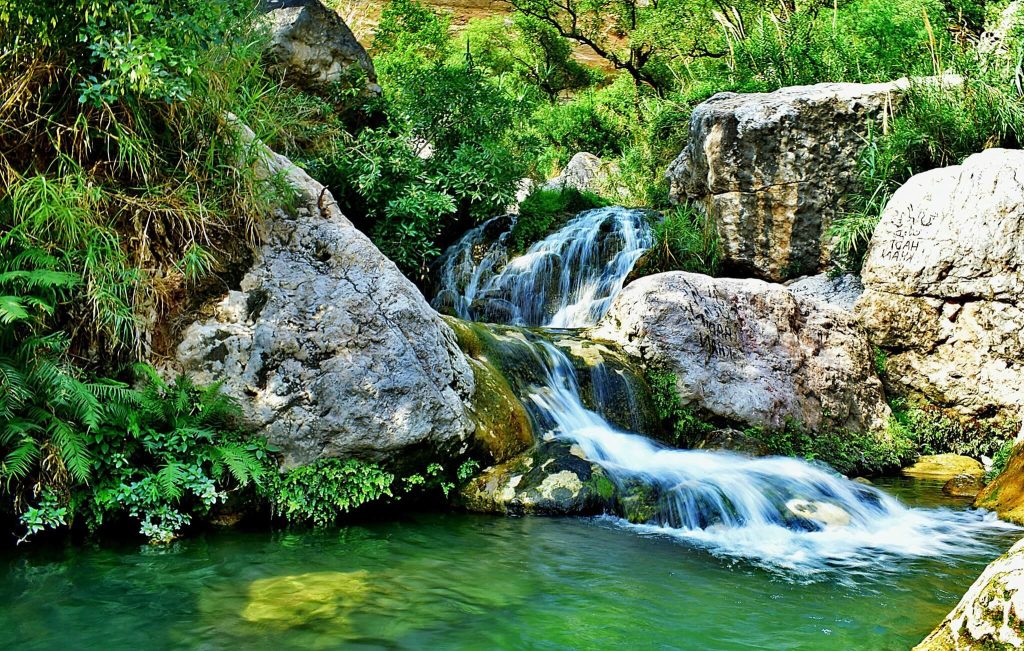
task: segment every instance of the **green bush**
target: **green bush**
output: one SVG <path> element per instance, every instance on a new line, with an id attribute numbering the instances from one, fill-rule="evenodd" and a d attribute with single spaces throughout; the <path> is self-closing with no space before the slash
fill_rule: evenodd
<path id="1" fill-rule="evenodd" d="M 663 369 L 651 368 L 645 372 L 645 381 L 649 389 L 652 402 L 655 408 L 656 415 L 661 424 L 660 431 L 662 440 L 677 447 L 693 447 L 705 436 L 715 429 L 714 425 L 703 420 L 691 406 L 683 405 L 677 390 L 677 376 Z"/>
<path id="2" fill-rule="evenodd" d="M 746 436 L 759 442 L 768 453 L 780 455 L 800 457 L 811 460 L 824 462 L 839 472 L 848 475 L 874 475 L 900 468 L 916 456 L 914 444 L 903 429 L 897 426 L 890 427 L 886 433 L 856 432 L 832 428 L 811 432 L 795 421 L 787 421 L 782 429 L 756 427 L 743 430 Z"/>
<path id="3" fill-rule="evenodd" d="M 926 403 L 912 404 L 903 399 L 896 399 L 892 404 L 894 419 L 914 442 L 920 455 L 951 453 L 977 458 L 983 455 L 994 458 L 1008 441 L 1012 441 L 1019 428 L 1007 419 L 980 419 L 964 417 L 950 410 Z"/>
<path id="4" fill-rule="evenodd" d="M 510 235 L 510 251 L 514 253 L 524 252 L 534 243 L 544 238 L 580 212 L 609 205 L 602 198 L 593 193 L 572 188 L 566 188 L 561 190 L 535 190 L 520 204 L 519 213 Z"/>
<path id="5" fill-rule="evenodd" d="M 721 251 L 714 223 L 700 210 L 688 203 L 679 206 L 668 212 L 654 227 L 654 245 L 638 262 L 631 276 L 633 278 L 670 271 L 686 271 L 714 276 L 720 271 Z"/>

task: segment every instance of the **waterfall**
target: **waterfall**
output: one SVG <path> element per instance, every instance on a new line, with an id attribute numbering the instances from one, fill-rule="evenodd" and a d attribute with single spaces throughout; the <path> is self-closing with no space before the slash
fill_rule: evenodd
<path id="1" fill-rule="evenodd" d="M 442 258 L 435 306 L 448 306 L 462 318 L 524 326 L 545 326 L 546 330 L 490 326 L 491 344 L 507 377 L 538 429 L 581 447 L 587 459 L 601 465 L 623 495 L 639 487 L 651 503 L 642 522 L 615 521 L 640 532 L 677 537 L 721 555 L 744 558 L 771 568 L 806 574 L 842 567 L 846 575 L 882 571 L 892 558 L 968 554 L 986 550 L 985 533 L 1011 527 L 985 512 L 909 508 L 877 488 L 848 480 L 826 467 L 790 457 L 754 458 L 730 452 L 674 449 L 612 426 L 603 415 L 585 406 L 575 368 L 564 350 L 569 334 L 557 329 L 594 325 L 606 312 L 638 257 L 653 243 L 647 213 L 618 207 L 583 212 L 561 229 L 530 247 L 524 255 L 508 259 L 509 217 L 497 218 L 471 231 Z M 597 364 L 591 366 L 589 378 L 596 410 L 615 382 L 624 379 Z"/>
<path id="2" fill-rule="evenodd" d="M 885 562 L 899 557 L 954 556 L 985 551 L 984 534 L 1014 528 L 985 512 L 942 509 L 911 509 L 878 489 L 846 479 L 830 469 L 793 458 L 777 457 L 754 458 L 723 451 L 682 450 L 665 447 L 647 438 L 619 430 L 582 404 L 575 368 L 564 352 L 549 342 L 534 339 L 536 361 L 543 366 L 542 381 L 528 388 L 525 404 L 539 422 L 552 429 L 558 437 L 579 445 L 588 459 L 601 465 L 620 490 L 634 484 L 646 487 L 654 502 L 654 515 L 642 524 L 618 523 L 644 532 L 668 535 L 707 547 L 712 553 L 745 558 L 770 567 L 808 575 L 841 567 L 848 574 L 883 570 Z"/>
<path id="3" fill-rule="evenodd" d="M 652 243 L 649 212 L 618 207 L 607 207 L 582 212 L 562 228 L 534 244 L 522 255 L 509 259 L 507 246 L 508 230 L 494 238 L 493 232 L 499 223 L 507 223 L 508 217 L 496 218 L 470 231 L 444 255 L 439 264 L 439 290 L 432 304 L 439 309 L 449 308 L 462 319 L 529 326 L 575 328 L 594 324 L 607 310 L 636 261 Z"/>

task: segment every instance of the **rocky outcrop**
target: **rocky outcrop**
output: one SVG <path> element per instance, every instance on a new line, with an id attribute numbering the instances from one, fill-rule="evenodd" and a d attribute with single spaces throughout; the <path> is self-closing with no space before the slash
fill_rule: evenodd
<path id="1" fill-rule="evenodd" d="M 978 651 L 992 649 L 1019 649 L 1024 647 L 1024 539 L 1014 545 L 1007 553 L 989 565 L 967 591 L 963 598 L 944 620 L 914 651 Z"/>
<path id="2" fill-rule="evenodd" d="M 975 506 L 995 511 L 1000 518 L 1020 525 L 1024 526 L 1024 431 L 1022 435 L 1018 437 L 1015 448 L 1004 470 L 991 482 L 980 491 L 975 501 Z"/>
<path id="3" fill-rule="evenodd" d="M 865 292 L 855 310 L 874 342 L 888 351 L 887 376 L 897 391 L 920 397 L 969 417 L 1000 416 L 1016 420 L 1024 400 L 1024 152 L 994 149 L 970 157 L 961 165 L 933 170 L 914 176 L 891 197 L 873 236 L 862 271 Z"/>
<path id="4" fill-rule="evenodd" d="M 596 192 L 600 189 L 600 185 L 608 179 L 609 173 L 608 167 L 598 156 L 585 152 L 581 152 L 574 155 L 566 166 L 558 176 L 545 182 L 541 187 L 545 190 L 560 190 L 572 188 L 582 191 Z"/>
<path id="5" fill-rule="evenodd" d="M 617 342 L 628 352 L 675 373 L 680 399 L 715 417 L 738 423 L 780 428 L 790 418 L 812 429 L 836 427 L 859 431 L 882 431 L 890 413 L 883 397 L 881 383 L 873 372 L 869 344 L 851 315 L 837 308 L 792 294 L 786 287 L 758 280 L 714 278 L 685 272 L 672 272 L 645 277 L 624 288 L 608 314 L 590 335 Z"/>
<path id="6" fill-rule="evenodd" d="M 858 160 L 871 125 L 896 104 L 911 82 L 905 80 L 875 84 L 825 84 L 786 88 L 770 93 L 720 93 L 693 109 L 688 145 L 667 171 L 672 201 L 696 200 L 704 207 L 716 224 L 723 251 L 725 268 L 777 282 L 824 269 L 829 257 L 827 230 L 841 208 L 843 197 L 858 186 Z"/>
<path id="7" fill-rule="evenodd" d="M 349 28 L 336 12 L 327 8 L 318 0 L 267 0 L 270 40 L 266 52 L 270 71 L 280 76 L 293 85 L 309 90 L 315 90 L 336 82 L 354 81 L 359 73 L 366 78 L 361 81 L 368 94 L 379 94 L 381 90 L 377 83 L 376 74 L 370 57 Z"/>
<path id="8" fill-rule="evenodd" d="M 252 132 L 245 130 L 254 163 L 263 176 L 280 174 L 298 194 L 298 210 L 279 210 L 262 224 L 262 245 L 254 265 L 241 282 L 216 305 L 214 318 L 190 326 L 176 354 L 182 366 L 201 382 L 222 381 L 225 393 L 240 401 L 249 428 L 281 448 L 288 464 L 304 463 L 323 456 L 353 456 L 385 462 L 423 448 L 433 453 L 463 447 L 474 427 L 464 405 L 474 393 L 473 372 L 458 347 L 454 333 L 429 306 L 414 285 L 375 246 L 346 219 L 327 190 L 285 158 L 252 141 Z"/>

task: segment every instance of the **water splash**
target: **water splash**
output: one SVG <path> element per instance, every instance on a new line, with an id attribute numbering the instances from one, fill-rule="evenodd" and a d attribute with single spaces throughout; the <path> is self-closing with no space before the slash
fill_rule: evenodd
<path id="1" fill-rule="evenodd" d="M 439 266 L 439 290 L 433 302 L 438 309 L 449 308 L 462 319 L 530 326 L 577 328 L 595 324 L 607 311 L 633 266 L 653 241 L 649 212 L 618 207 L 608 207 L 582 212 L 559 230 L 533 245 L 521 256 L 508 259 L 507 231 L 495 237 L 494 232 L 507 217 L 496 218 L 470 231 L 444 255 Z"/>

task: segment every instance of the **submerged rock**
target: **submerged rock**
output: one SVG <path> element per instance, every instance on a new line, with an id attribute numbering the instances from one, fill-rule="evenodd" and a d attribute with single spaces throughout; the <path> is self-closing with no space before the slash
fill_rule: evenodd
<path id="1" fill-rule="evenodd" d="M 836 505 L 825 502 L 794 499 L 788 501 L 785 505 L 788 511 L 798 517 L 823 526 L 846 526 L 850 524 L 850 516 L 848 512 Z"/>
<path id="2" fill-rule="evenodd" d="M 1019 438 L 1015 449 L 1004 470 L 977 495 L 974 506 L 984 508 L 994 511 L 1003 519 L 1024 526 L 1024 445 Z"/>
<path id="3" fill-rule="evenodd" d="M 369 573 L 365 571 L 349 572 L 317 572 L 298 575 L 280 576 L 257 580 L 249 584 L 249 600 L 241 614 L 243 619 L 251 623 L 278 628 L 287 628 L 306 625 L 315 620 L 325 619 L 344 624 L 358 604 L 365 600 L 370 588 Z"/>
<path id="4" fill-rule="evenodd" d="M 377 248 L 344 217 L 328 190 L 286 159 L 268 150 L 247 132 L 257 169 L 266 175 L 280 174 L 297 193 L 297 211 L 278 210 L 261 224 L 263 244 L 238 290 L 231 291 L 216 305 L 213 318 L 189 327 L 176 353 L 182 367 L 202 383 L 223 382 L 223 391 L 241 403 L 248 429 L 281 448 L 287 465 L 306 463 L 324 456 L 354 456 L 375 461 L 409 460 L 415 451 L 442 455 L 462 448 L 475 427 L 465 407 L 475 391 L 473 372 L 450 329 L 432 309 L 414 285 Z"/>
<path id="5" fill-rule="evenodd" d="M 731 422 L 780 428 L 792 419 L 812 430 L 835 426 L 854 431 L 884 431 L 890 412 L 872 366 L 871 351 L 862 332 L 849 313 L 826 304 L 796 296 L 784 286 L 751 279 L 744 280 L 715 278 L 684 272 L 671 272 L 646 277 L 626 286 L 591 336 L 619 343 L 628 353 L 664 367 L 676 375 L 678 393 L 684 403 Z"/>
<path id="6" fill-rule="evenodd" d="M 1024 539 L 1014 545 L 1007 553 L 989 565 L 967 591 L 961 600 L 945 619 L 914 651 L 979 651 L 993 649 L 1019 649 L 1024 647 Z"/>
<path id="7" fill-rule="evenodd" d="M 769 93 L 719 93 L 695 108 L 690 121 L 689 144 L 669 168 L 670 197 L 675 203 L 690 199 L 700 201 L 717 226 L 726 267 L 776 281 L 822 270 L 829 259 L 828 228 L 842 207 L 842 197 L 858 187 L 858 161 L 871 125 L 896 105 L 911 83 L 905 79 L 889 83 L 867 84 L 831 83 L 785 88 Z"/>
<path id="8" fill-rule="evenodd" d="M 984 477 L 985 471 L 980 462 L 972 458 L 954 454 L 940 454 L 938 455 L 923 455 L 911 466 L 902 469 L 902 475 L 914 478 L 947 481 L 959 475 L 966 475 L 978 478 Z"/>
<path id="9" fill-rule="evenodd" d="M 268 0 L 267 5 L 271 39 L 266 51 L 270 71 L 279 75 L 292 84 L 308 90 L 320 89 L 332 83 L 354 79 L 354 71 L 358 70 L 365 78 L 364 85 L 367 93 L 376 95 L 381 92 L 371 58 L 338 14 L 325 6 L 318 0 Z"/>
<path id="10" fill-rule="evenodd" d="M 918 396 L 969 417 L 1001 416 L 1016 419 L 1024 399 L 1024 151 L 992 149 L 970 157 L 961 165 L 928 171 L 913 177 L 893 195 L 872 238 L 863 269 L 864 292 L 855 309 L 876 344 L 890 351 L 886 365 L 888 380 L 898 391 Z"/>

